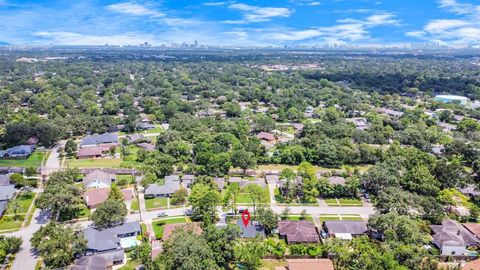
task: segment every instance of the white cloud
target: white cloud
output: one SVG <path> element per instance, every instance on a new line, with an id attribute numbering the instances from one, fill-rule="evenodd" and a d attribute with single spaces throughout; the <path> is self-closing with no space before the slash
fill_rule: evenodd
<path id="1" fill-rule="evenodd" d="M 220 1 L 216 2 L 208 2 L 202 4 L 205 6 L 223 6 L 228 5 L 234 3 L 231 1 Z"/>
<path id="2" fill-rule="evenodd" d="M 240 20 L 228 20 L 223 23 L 230 24 L 241 24 L 270 21 L 272 18 L 279 17 L 288 17 L 294 12 L 288 8 L 274 7 L 265 7 L 253 6 L 245 4 L 240 3 L 236 3 L 228 6 L 231 9 L 236 10 L 241 12 L 243 18 Z"/>
<path id="3" fill-rule="evenodd" d="M 384 13 L 380 14 L 375 14 L 370 16 L 366 19 L 366 23 L 369 25 L 373 26 L 384 25 L 398 25 L 400 21 L 396 19 L 395 20 L 395 15 L 388 13 Z"/>
<path id="4" fill-rule="evenodd" d="M 318 6 L 322 4 L 319 2 L 311 2 L 306 5 L 308 6 Z"/>
<path id="5" fill-rule="evenodd" d="M 125 14 L 136 16 L 148 16 L 159 17 L 164 15 L 164 14 L 155 10 L 154 10 L 142 5 L 130 2 L 115 4 L 114 4 L 107 6 L 107 9 L 113 12 L 115 12 Z"/>
<path id="6" fill-rule="evenodd" d="M 468 45 L 477 44 L 480 42 L 480 5 L 472 5 L 474 4 L 460 2 L 456 0 L 439 0 L 439 7 L 444 9 L 449 12 L 457 15 L 457 19 L 437 19 L 429 21 L 421 30 L 416 30 L 405 33 L 408 36 L 415 37 L 428 42 L 437 42 L 442 44 L 446 44 L 458 47 L 463 47 Z"/>

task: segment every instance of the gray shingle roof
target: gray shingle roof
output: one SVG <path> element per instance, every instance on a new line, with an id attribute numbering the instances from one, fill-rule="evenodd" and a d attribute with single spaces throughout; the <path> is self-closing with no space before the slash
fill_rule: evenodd
<path id="1" fill-rule="evenodd" d="M 155 195 L 153 196 L 169 195 L 180 189 L 180 182 L 178 181 L 171 181 L 173 180 L 167 181 L 166 179 L 165 184 L 166 185 L 161 185 L 161 186 L 155 183 L 148 186 L 145 191 L 145 195 Z"/>
<path id="2" fill-rule="evenodd" d="M 113 143 L 118 143 L 118 135 L 113 133 L 104 133 L 102 134 L 95 134 L 84 137 L 81 142 L 81 146 L 92 145 L 102 144 Z"/>
<path id="3" fill-rule="evenodd" d="M 118 226 L 102 230 L 98 230 L 92 227 L 89 227 L 84 230 L 84 234 L 87 241 L 87 249 L 95 250 L 99 252 L 117 249 L 120 247 L 120 240 L 118 236 L 119 235 L 134 233 L 138 234 L 141 230 L 139 222 L 129 222 Z"/>
<path id="4" fill-rule="evenodd" d="M 334 220 L 330 221 L 325 221 L 325 227 L 328 233 L 332 234 L 339 233 L 348 233 L 354 235 L 359 235 L 364 234 L 368 232 L 367 223 L 363 221 L 341 220 Z"/>
<path id="5" fill-rule="evenodd" d="M 87 186 L 93 182 L 97 181 L 106 185 L 110 186 L 112 182 L 112 179 L 115 179 L 115 176 L 113 174 L 109 174 L 100 170 L 96 170 L 86 175 L 83 179 L 83 185 L 86 186 Z"/>
<path id="6" fill-rule="evenodd" d="M 15 186 L 13 185 L 7 185 L 5 186 L 0 186 L 0 201 L 4 201 L 4 200 L 8 201 L 8 200 L 12 199 L 16 191 Z"/>
<path id="7" fill-rule="evenodd" d="M 480 245 L 480 240 L 476 238 L 476 237 L 457 222 L 450 219 L 448 219 L 443 221 L 441 225 L 430 225 L 430 227 L 434 233 L 433 238 L 433 242 L 437 247 L 441 248 L 445 245 L 452 246 L 476 246 Z"/>
<path id="8" fill-rule="evenodd" d="M 246 228 L 244 224 L 243 225 L 243 220 L 239 219 L 237 221 L 237 225 L 240 227 L 241 231 L 241 237 L 244 238 L 254 238 L 258 235 L 263 238 L 265 237 L 265 231 L 263 226 L 259 225 L 254 225 L 250 222 Z"/>

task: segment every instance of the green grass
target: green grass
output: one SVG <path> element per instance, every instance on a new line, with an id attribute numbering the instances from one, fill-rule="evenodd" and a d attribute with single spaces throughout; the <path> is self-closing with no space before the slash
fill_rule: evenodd
<path id="1" fill-rule="evenodd" d="M 338 200 L 338 204 L 337 201 L 334 199 L 336 198 L 327 198 L 329 199 L 324 199 L 325 203 L 329 206 L 363 206 L 363 202 L 359 199 L 353 198 L 339 198 Z"/>
<path id="2" fill-rule="evenodd" d="M 168 203 L 167 200 L 169 199 L 161 197 L 159 198 L 145 199 L 145 203 L 146 209 L 151 209 L 158 208 L 167 207 Z"/>
<path id="3" fill-rule="evenodd" d="M 303 202 L 296 199 L 287 203 L 284 198 L 280 193 L 280 189 L 279 188 L 275 188 L 274 192 L 276 201 L 278 204 L 285 205 L 290 205 L 294 206 L 303 205 L 307 205 L 318 206 L 318 203 Z"/>
<path id="4" fill-rule="evenodd" d="M 0 167 L 41 167 L 42 163 L 43 160 L 47 153 L 48 152 L 42 152 L 36 151 L 26 159 L 1 159 L 0 162 Z"/>
<path id="5" fill-rule="evenodd" d="M 85 205 L 81 205 L 80 210 L 78 213 L 77 218 L 88 218 L 90 215 L 90 211 L 91 213 L 90 209 L 88 209 Z"/>
<path id="6" fill-rule="evenodd" d="M 360 215 L 353 214 L 345 215 L 327 215 L 329 214 L 322 215 L 322 213 L 319 217 L 320 222 L 328 221 L 333 220 L 349 220 L 360 221 L 364 220 L 360 217 Z"/>
<path id="7" fill-rule="evenodd" d="M 183 217 L 179 218 L 163 219 L 162 219 L 152 222 L 153 229 L 155 234 L 155 236 L 157 239 L 161 239 L 163 236 L 164 225 L 169 224 L 173 224 L 184 223 L 188 221 Z"/>
<path id="8" fill-rule="evenodd" d="M 0 220 L 0 230 L 11 230 L 20 228 L 21 224 L 22 224 L 25 217 L 25 215 L 20 214 L 15 221 L 13 216 L 3 216 Z"/>
<path id="9" fill-rule="evenodd" d="M 120 168 L 123 161 L 121 158 L 117 159 L 106 158 L 103 158 L 99 159 L 68 159 L 67 162 L 68 167 L 89 168 Z"/>
<path id="10" fill-rule="evenodd" d="M 26 214 L 35 196 L 35 193 L 33 192 L 26 192 L 28 193 L 24 193 L 18 196 L 17 197 L 20 203 L 21 209 L 18 213 L 22 213 Z M 14 214 L 12 210 L 11 212 L 11 209 L 7 207 L 7 212 L 6 210 L 5 214 Z"/>
<path id="11" fill-rule="evenodd" d="M 142 235 L 148 232 L 147 229 L 146 224 L 144 223 L 139 224 L 141 225 L 141 227 Z"/>
<path id="12" fill-rule="evenodd" d="M 297 220 L 301 220 L 300 218 L 302 217 L 299 215 L 289 215 L 288 218 L 288 220 L 297 221 Z M 313 217 L 311 215 L 307 215 L 305 220 L 308 221 L 313 222 Z"/>
<path id="13" fill-rule="evenodd" d="M 286 261 L 278 260 L 277 260 L 266 259 L 262 260 L 262 266 L 258 269 L 263 270 L 275 270 L 275 267 L 283 267 L 287 265 L 287 263 Z"/>
<path id="14" fill-rule="evenodd" d="M 140 264 L 139 263 L 135 261 L 130 259 L 131 260 L 127 260 L 127 263 L 125 265 L 118 269 L 119 270 L 134 270 L 138 268 L 136 267 Z"/>
<path id="15" fill-rule="evenodd" d="M 137 199 L 133 199 L 135 200 L 132 200 L 131 205 L 131 210 L 136 211 L 138 211 L 140 209 L 139 206 L 139 201 Z"/>
<path id="16" fill-rule="evenodd" d="M 123 187 L 129 184 L 133 184 L 135 182 L 135 178 L 130 175 L 117 175 L 115 176 L 117 185 Z M 125 185 L 119 185 L 119 183 L 123 183 L 121 182 L 128 183 Z"/>
<path id="17" fill-rule="evenodd" d="M 349 166 L 345 165 L 338 168 L 330 168 L 319 166 L 314 166 L 314 169 L 318 171 L 320 170 L 323 171 L 337 171 L 340 169 L 346 170 L 347 168 L 352 169 L 352 171 L 356 168 L 362 173 L 367 171 L 371 166 L 372 165 L 367 165 Z M 280 171 L 286 168 L 289 168 L 293 170 L 296 170 L 298 166 L 293 165 L 275 164 L 267 164 L 265 165 L 260 165 L 258 166 L 258 170 L 278 170 Z"/>
<path id="18" fill-rule="evenodd" d="M 240 204 L 253 204 L 251 199 L 248 192 L 247 194 L 245 191 L 246 190 L 241 190 L 236 199 L 237 203 Z M 270 204 L 270 193 L 267 186 L 264 189 L 265 196 L 263 201 L 259 203 L 267 204 Z"/>

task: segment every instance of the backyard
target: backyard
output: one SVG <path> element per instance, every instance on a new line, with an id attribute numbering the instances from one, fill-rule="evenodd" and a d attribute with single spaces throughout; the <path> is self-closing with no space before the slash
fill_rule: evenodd
<path id="1" fill-rule="evenodd" d="M 42 152 L 36 151 L 26 159 L 0 159 L 0 167 L 33 167 L 37 168 L 42 166 L 42 162 L 46 156 L 48 152 Z"/>
<path id="2" fill-rule="evenodd" d="M 69 158 L 71 159 L 67 159 L 67 165 L 68 167 L 89 168 L 120 168 L 123 161 L 121 158 L 115 159 L 111 158 L 89 159 L 81 159 Z"/>
<path id="3" fill-rule="evenodd" d="M 33 192 L 25 192 L 27 193 L 23 193 L 17 196 L 20 206 L 21 210 L 17 212 L 19 213 L 26 214 L 35 196 L 35 193 Z M 7 208 L 7 211 L 4 213 L 7 215 L 12 215 L 14 214 L 12 210 L 13 209 Z"/>

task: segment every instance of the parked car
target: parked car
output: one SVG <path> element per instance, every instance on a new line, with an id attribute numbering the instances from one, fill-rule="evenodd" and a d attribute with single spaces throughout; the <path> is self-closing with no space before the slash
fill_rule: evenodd
<path id="1" fill-rule="evenodd" d="M 187 216 L 191 216 L 192 214 L 192 210 L 190 209 L 188 209 L 184 211 L 184 214 Z"/>
<path id="2" fill-rule="evenodd" d="M 165 213 L 167 212 L 161 212 L 157 214 L 157 217 L 164 217 L 169 216 Z"/>

